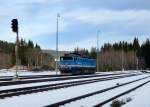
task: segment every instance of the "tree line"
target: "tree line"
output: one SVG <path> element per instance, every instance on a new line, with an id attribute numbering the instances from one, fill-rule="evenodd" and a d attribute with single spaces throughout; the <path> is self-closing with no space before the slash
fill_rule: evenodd
<path id="1" fill-rule="evenodd" d="M 139 38 L 134 38 L 133 42 L 129 43 L 124 41 L 121 41 L 117 43 L 109 44 L 111 43 L 106 43 L 99 49 L 95 48 L 97 47 L 92 47 L 90 51 L 86 50 L 88 49 L 83 49 L 75 48 L 74 52 L 77 52 L 81 54 L 82 55 L 84 54 L 90 56 L 92 58 L 97 59 L 97 51 L 98 51 L 99 69 L 99 70 L 103 71 L 116 70 L 121 70 L 122 68 L 126 70 L 133 69 L 143 69 L 150 68 L 150 40 L 148 39 L 140 45 L 138 39 Z"/>
<path id="2" fill-rule="evenodd" d="M 30 69 L 37 68 L 45 67 L 48 68 L 53 69 L 54 67 L 54 63 L 53 59 L 54 60 L 52 56 L 48 54 L 43 53 L 39 45 L 38 44 L 34 44 L 31 40 L 28 40 L 28 43 L 26 40 L 22 39 L 21 38 L 18 49 L 19 57 L 19 65 L 21 65 L 25 66 Z M 9 43 L 4 41 L 0 41 L 0 54 L 4 55 L 2 56 L 0 56 L 1 61 L 0 66 L 1 68 L 6 67 L 6 66 L 11 67 L 15 65 L 15 44 L 13 43 Z M 10 60 L 5 60 L 8 59 Z M 4 66 L 1 66 L 2 65 Z"/>
<path id="3" fill-rule="evenodd" d="M 99 70 L 103 71 L 116 70 L 121 70 L 123 67 L 125 70 L 132 69 L 143 69 L 150 68 L 150 40 L 148 39 L 145 41 L 140 45 L 138 39 L 139 38 L 134 38 L 133 42 L 129 43 L 124 41 L 121 41 L 117 43 L 109 44 L 111 43 L 106 43 L 99 49 L 95 48 L 97 47 L 92 47 L 90 51 L 86 49 L 76 48 L 75 47 L 74 52 L 79 53 L 83 56 L 88 56 L 92 58 L 97 59 L 97 52 L 98 50 Z M 30 40 L 27 41 L 23 39 L 21 39 L 19 45 L 19 50 L 18 48 L 19 54 L 19 64 L 25 66 L 26 66 L 29 68 L 48 67 L 52 68 L 53 70 L 55 67 L 55 62 L 53 57 L 49 54 L 47 54 L 43 53 L 39 45 L 37 44 L 35 44 Z M 15 65 L 15 44 L 13 43 L 9 43 L 4 41 L 0 41 L 0 68 L 7 68 L 11 67 Z"/>

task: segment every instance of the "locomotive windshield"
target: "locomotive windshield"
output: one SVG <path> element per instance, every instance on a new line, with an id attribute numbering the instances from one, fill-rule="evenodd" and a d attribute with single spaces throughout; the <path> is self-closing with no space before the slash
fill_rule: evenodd
<path id="1" fill-rule="evenodd" d="M 73 58 L 71 57 L 60 57 L 60 59 L 61 61 L 66 60 L 73 60 Z"/>

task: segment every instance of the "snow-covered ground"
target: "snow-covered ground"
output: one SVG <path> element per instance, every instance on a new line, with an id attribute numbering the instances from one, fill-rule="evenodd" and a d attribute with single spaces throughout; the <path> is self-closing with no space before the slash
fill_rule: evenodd
<path id="1" fill-rule="evenodd" d="M 44 71 L 38 72 L 40 71 L 37 72 L 33 71 L 35 72 L 24 70 L 19 70 L 18 73 L 19 76 L 25 76 L 40 75 L 55 75 L 56 73 L 56 71 Z M 11 69 L 0 69 L 0 77 L 5 76 L 14 76 L 15 74 L 15 70 Z M 95 72 L 98 73 L 105 74 L 109 74 L 112 73 L 110 74 L 115 73 L 121 73 L 122 71 L 115 71 L 111 72 Z M 123 71 L 124 73 L 131 73 L 135 72 L 135 73 L 140 71 L 133 70 L 129 70 L 127 71 Z M 60 74 L 60 72 L 57 72 L 57 74 Z"/>
<path id="2" fill-rule="evenodd" d="M 62 100 L 71 98 L 75 97 L 89 93 L 99 90 L 107 88 L 115 85 L 118 83 L 123 83 L 131 81 L 144 77 L 148 76 L 150 74 L 146 74 L 142 75 L 136 76 L 124 78 L 114 80 L 99 82 L 88 84 L 77 86 L 66 88 L 59 89 L 55 90 L 48 91 L 36 93 L 24 95 L 16 96 L 10 98 L 0 99 L 0 106 L 3 107 L 39 107 L 55 103 Z M 92 100 L 86 100 L 88 101 L 81 103 L 80 101 L 80 106 L 78 106 L 78 100 L 75 104 L 75 102 L 69 103 L 72 105 L 66 105 L 64 106 L 71 107 L 79 107 L 82 105 L 87 105 L 83 107 L 87 107 L 91 105 L 88 105 L 93 103 L 93 102 L 97 103 L 97 102 L 101 101 L 101 98 L 106 98 L 106 95 L 104 94 L 91 99 Z M 129 85 L 131 86 L 125 86 L 121 88 L 120 87 L 117 91 L 111 92 L 110 91 L 111 95 L 113 95 L 118 92 L 120 92 L 129 88 L 133 87 L 133 85 Z M 143 80 L 134 84 L 134 86 L 139 84 L 147 80 Z M 98 101 L 95 100 L 99 98 L 100 98 Z M 94 101 L 92 102 L 89 101 Z M 81 101 L 83 101 L 82 99 Z M 149 89 L 150 91 L 150 88 Z"/>
<path id="3" fill-rule="evenodd" d="M 124 107 L 150 107 L 150 100 L 149 102 L 150 94 L 150 83 L 147 84 L 136 90 L 128 94 L 118 98 L 115 100 L 124 101 L 128 98 L 132 99 L 130 100 L 132 101 L 126 102 L 127 103 L 121 106 Z M 113 103 L 111 102 L 110 102 L 106 104 L 102 107 L 111 107 L 109 106 Z"/>
<path id="4" fill-rule="evenodd" d="M 38 72 L 40 71 L 36 72 L 34 71 L 33 73 L 33 71 L 19 70 L 18 73 L 19 76 L 26 76 L 39 75 L 55 75 L 56 73 L 55 71 L 44 71 Z M 0 72 L 0 77 L 3 76 L 14 76 L 15 74 L 15 70 L 11 69 L 1 69 Z M 57 72 L 58 75 L 59 73 L 60 75 L 60 72 Z"/>
<path id="5" fill-rule="evenodd" d="M 55 81 L 41 82 L 37 83 L 33 83 L 21 84 L 17 85 L 3 86 L 0 87 L 0 90 L 12 89 L 17 88 L 29 87 L 34 86 L 48 85 L 53 84 L 59 83 L 70 82 L 78 81 L 85 80 L 98 79 L 108 77 L 112 77 L 112 75 L 107 75 L 109 76 L 95 77 L 90 78 L 92 77 L 86 78 L 75 79 L 67 80 Z M 145 77 L 145 75 L 141 75 L 143 76 L 139 75 L 139 77 Z M 130 75 L 128 74 L 121 74 L 122 76 L 125 75 Z M 37 80 L 35 79 L 27 79 L 30 80 Z M 50 77 L 53 78 L 59 78 L 57 77 Z M 119 75 L 113 75 L 114 77 Z M 60 77 L 63 78 L 67 78 L 65 77 Z M 43 78 L 46 79 L 50 79 L 48 78 Z M 23 80 L 21 81 L 25 81 L 27 80 Z M 101 75 L 100 73 L 99 75 Z M 76 77 L 75 75 L 74 77 Z"/>
<path id="6" fill-rule="evenodd" d="M 76 101 L 68 104 L 64 105 L 64 107 L 82 107 L 80 106 L 87 107 L 92 107 L 99 103 L 104 101 L 123 92 L 132 88 L 140 84 L 145 82 L 146 81 L 150 80 L 150 78 L 147 78 L 147 79 L 139 81 L 138 82 L 123 86 L 120 87 L 106 92 L 99 94 L 91 96 L 87 98 Z M 134 107 L 136 106 L 131 106 Z"/>
<path id="7" fill-rule="evenodd" d="M 137 90 L 123 97 L 128 98 L 130 97 L 132 101 L 131 101 L 123 106 L 124 107 L 150 107 L 150 100 L 149 102 L 150 94 L 150 83 Z"/>

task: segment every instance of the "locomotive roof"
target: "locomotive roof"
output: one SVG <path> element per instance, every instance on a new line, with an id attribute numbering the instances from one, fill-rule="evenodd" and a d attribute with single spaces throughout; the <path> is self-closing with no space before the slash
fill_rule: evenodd
<path id="1" fill-rule="evenodd" d="M 63 54 L 65 55 L 61 57 L 76 57 L 85 58 L 92 59 L 88 56 L 79 54 L 80 53 L 71 53 L 67 54 Z"/>

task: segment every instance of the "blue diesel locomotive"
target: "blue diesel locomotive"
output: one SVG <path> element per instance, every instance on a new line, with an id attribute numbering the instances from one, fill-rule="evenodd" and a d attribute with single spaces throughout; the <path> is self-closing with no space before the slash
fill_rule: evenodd
<path id="1" fill-rule="evenodd" d="M 69 54 L 65 54 L 65 55 L 60 57 L 59 65 L 59 69 L 62 74 L 70 74 L 74 75 L 79 74 L 91 74 L 95 73 L 96 67 L 96 61 L 95 59 L 91 59 L 87 57 L 83 57 L 79 54 L 75 53 L 71 53 Z"/>

